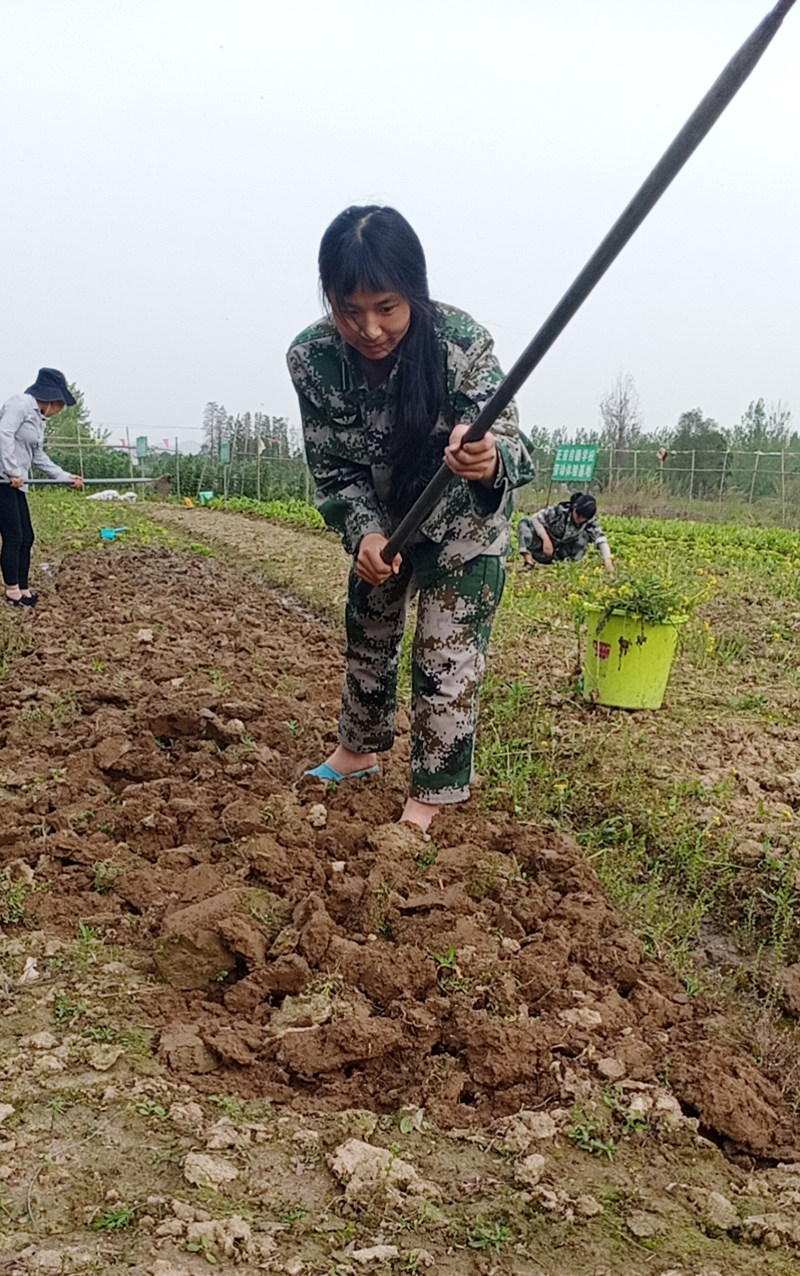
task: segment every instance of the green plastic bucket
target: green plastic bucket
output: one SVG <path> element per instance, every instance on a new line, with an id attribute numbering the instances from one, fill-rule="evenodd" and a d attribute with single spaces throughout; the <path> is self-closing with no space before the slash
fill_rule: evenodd
<path id="1" fill-rule="evenodd" d="M 662 624 L 643 623 L 639 618 L 622 612 L 612 612 L 600 629 L 602 614 L 601 608 L 589 608 L 587 648 L 583 671 L 583 694 L 586 699 L 607 706 L 631 709 L 659 709 L 662 704 L 676 648 L 679 626 L 685 622 L 685 618 Z"/>

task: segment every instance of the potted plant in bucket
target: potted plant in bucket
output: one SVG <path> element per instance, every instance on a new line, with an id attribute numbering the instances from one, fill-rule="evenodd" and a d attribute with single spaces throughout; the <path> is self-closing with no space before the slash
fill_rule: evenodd
<path id="1" fill-rule="evenodd" d="M 612 580 L 586 580 L 582 594 L 573 594 L 572 600 L 587 625 L 587 644 L 583 667 L 583 693 L 585 698 L 604 705 L 630 709 L 661 708 L 680 630 L 696 609 L 709 595 L 709 583 L 691 579 L 668 564 L 662 572 L 652 568 L 642 570 L 624 569 Z"/>

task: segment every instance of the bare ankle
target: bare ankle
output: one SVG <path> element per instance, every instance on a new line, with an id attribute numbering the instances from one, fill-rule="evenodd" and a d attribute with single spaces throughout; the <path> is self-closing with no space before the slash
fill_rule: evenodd
<path id="1" fill-rule="evenodd" d="M 438 805 L 422 802 L 414 798 L 408 798 L 399 821 L 413 824 L 420 828 L 423 832 L 427 832 L 430 825 L 440 809 Z"/>
<path id="2" fill-rule="evenodd" d="M 369 769 L 377 764 L 377 755 L 373 753 L 359 753 L 349 749 L 345 746 L 340 744 L 326 760 L 328 766 L 334 769 L 343 775 L 348 775 L 355 771 Z"/>

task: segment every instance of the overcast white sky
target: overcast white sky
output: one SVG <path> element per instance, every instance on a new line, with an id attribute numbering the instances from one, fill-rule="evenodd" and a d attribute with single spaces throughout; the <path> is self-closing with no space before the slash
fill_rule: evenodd
<path id="1" fill-rule="evenodd" d="M 128 423 L 139 433 L 198 440 L 205 402 L 299 418 L 283 357 L 291 338 L 319 314 L 315 265 L 319 239 L 329 221 L 349 202 L 391 202 L 409 218 L 425 245 L 433 295 L 469 311 L 492 330 L 502 364 L 510 367 L 732 54 L 768 10 L 772 0 L 221 0 L 4 0 L 2 23 L 0 400 L 25 388 L 41 363 L 58 366 L 83 389 L 95 424 Z M 753 398 L 784 401 L 800 420 L 800 3 L 743 89 L 519 396 L 524 425 L 593 427 L 599 399 L 621 369 L 635 376 L 648 428 L 671 428 L 681 411 L 697 406 L 726 425 L 735 422 Z"/>

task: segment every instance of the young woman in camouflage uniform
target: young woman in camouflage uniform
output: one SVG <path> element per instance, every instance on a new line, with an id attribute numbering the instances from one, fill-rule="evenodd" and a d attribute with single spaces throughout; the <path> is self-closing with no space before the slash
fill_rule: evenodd
<path id="1" fill-rule="evenodd" d="M 546 507 L 529 517 L 520 519 L 517 528 L 518 545 L 526 567 L 533 568 L 538 563 L 547 564 L 562 560 L 582 561 L 589 545 L 593 543 L 601 555 L 605 569 L 613 573 L 614 566 L 608 541 L 596 515 L 596 502 L 593 496 L 576 491 L 568 500 Z"/>
<path id="2" fill-rule="evenodd" d="M 424 251 L 414 231 L 395 209 L 370 206 L 347 208 L 326 230 L 319 253 L 320 280 L 330 314 L 300 334 L 288 352 L 289 370 L 299 398 L 308 462 L 316 480 L 316 504 L 353 559 L 346 616 L 346 671 L 337 750 L 310 774 L 334 782 L 377 772 L 377 754 L 393 747 L 398 663 L 409 601 L 418 595 L 418 618 L 412 652 L 412 789 L 401 818 L 426 828 L 441 804 L 460 802 L 469 796 L 479 692 L 494 615 L 503 591 L 513 489 L 533 478 L 533 468 L 518 431 L 516 408 L 510 405 L 482 441 L 461 446 L 462 435 L 503 378 L 488 332 L 463 312 L 429 298 Z M 444 459 L 456 476 L 415 540 L 388 566 L 380 555 L 390 535 Z"/>

